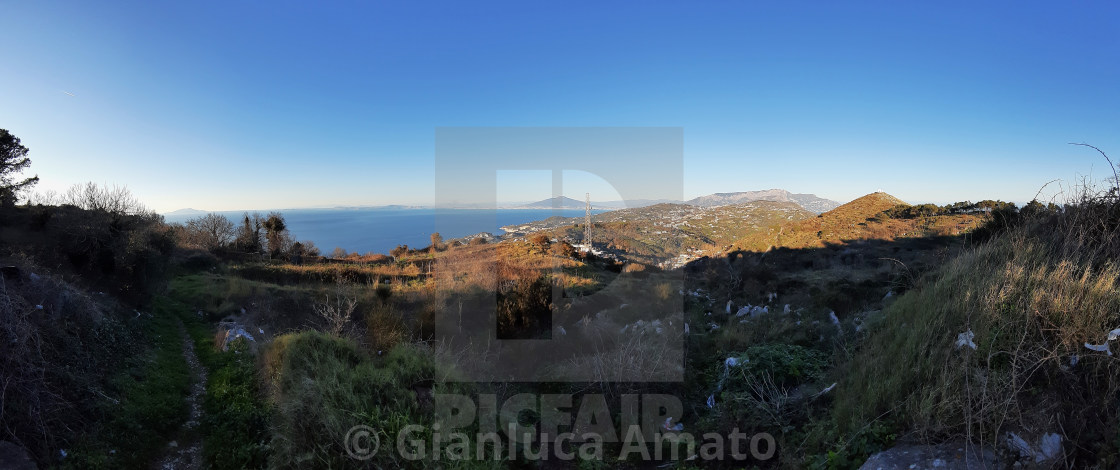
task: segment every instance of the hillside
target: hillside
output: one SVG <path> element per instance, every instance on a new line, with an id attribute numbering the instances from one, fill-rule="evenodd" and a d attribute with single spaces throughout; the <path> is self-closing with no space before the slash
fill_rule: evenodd
<path id="1" fill-rule="evenodd" d="M 690 259 L 726 248 L 736 240 L 769 233 L 774 226 L 810 218 L 814 215 L 793 202 L 754 201 L 749 203 L 711 207 L 707 208 L 684 204 L 659 204 L 640 208 L 619 210 L 593 215 L 594 228 L 592 236 L 596 249 L 609 256 L 652 264 L 678 265 Z M 516 226 L 502 227 L 508 232 L 504 239 L 523 239 L 534 233 L 544 231 L 573 244 L 583 243 L 582 218 L 554 218 Z"/>
<path id="2" fill-rule="evenodd" d="M 813 194 L 797 194 L 781 189 L 770 189 L 766 190 L 726 193 L 717 193 L 688 200 L 687 204 L 703 207 L 712 207 L 758 201 L 793 202 L 812 212 L 821 213 L 838 207 L 841 203 L 818 197 Z"/>
<path id="3" fill-rule="evenodd" d="M 822 247 L 827 243 L 841 243 L 845 241 L 875 239 L 884 240 L 930 236 L 957 235 L 978 227 L 986 217 L 980 214 L 957 214 L 903 219 L 889 217 L 882 213 L 897 206 L 910 206 L 903 201 L 887 193 L 877 192 L 856 199 L 815 217 L 782 225 L 769 230 L 765 235 L 737 240 L 733 244 L 733 249 L 752 250 L 765 250 L 771 247 L 804 248 Z"/>

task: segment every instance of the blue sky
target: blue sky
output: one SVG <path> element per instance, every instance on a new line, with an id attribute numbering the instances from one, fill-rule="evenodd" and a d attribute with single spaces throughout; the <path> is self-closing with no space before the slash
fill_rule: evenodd
<path id="1" fill-rule="evenodd" d="M 666 126 L 684 129 L 684 196 L 779 187 L 845 201 L 880 188 L 912 203 L 991 198 L 1026 201 L 1048 180 L 1110 175 L 1098 154 L 1066 142 L 1088 142 L 1120 156 L 1120 7 L 1104 2 L 924 2 L 821 2 L 395 2 L 389 3 L 211 2 L 3 2 L 5 70 L 0 76 L 0 126 L 24 139 L 43 189 L 61 190 L 81 181 L 123 184 L 158 212 L 188 207 L 222 210 L 433 202 L 434 129 L 443 126 Z M 512 199 L 533 199 L 515 188 L 498 192 Z M 573 187 L 569 195 L 581 199 L 583 187 Z"/>

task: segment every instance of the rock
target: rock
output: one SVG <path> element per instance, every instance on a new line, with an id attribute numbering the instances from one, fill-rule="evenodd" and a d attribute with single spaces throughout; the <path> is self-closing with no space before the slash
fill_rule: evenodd
<path id="1" fill-rule="evenodd" d="M 1062 455 L 1062 438 L 1060 435 L 1053 433 L 1048 433 L 1041 437 L 1040 445 L 1041 456 L 1046 460 L 1052 460 L 1057 458 Z"/>
<path id="2" fill-rule="evenodd" d="M 956 350 L 966 346 L 974 350 L 978 348 L 977 347 L 973 340 L 975 336 L 971 329 L 969 329 L 963 333 L 959 333 L 956 342 Z"/>
<path id="3" fill-rule="evenodd" d="M 893 448 L 872 455 L 859 469 L 864 470 L 938 469 L 955 470 L 963 470 L 1000 468 L 994 451 L 988 448 L 983 448 L 960 441 L 932 445 L 899 445 Z"/>
<path id="4" fill-rule="evenodd" d="M 1055 460 L 1062 455 L 1062 437 L 1054 433 L 1047 433 L 1042 435 L 1039 439 L 1039 445 L 1035 446 L 1027 442 L 1024 438 L 1013 432 L 1009 432 L 1007 438 L 1008 446 L 1019 454 L 1020 458 L 1029 462 L 1038 463 Z"/>
<path id="5" fill-rule="evenodd" d="M 36 470 L 37 466 L 25 449 L 13 443 L 6 441 L 0 441 L 0 468 L 8 470 Z"/>
<path id="6" fill-rule="evenodd" d="M 244 338 L 250 342 L 256 341 L 255 340 L 252 335 L 245 330 L 243 326 L 233 325 L 227 329 L 221 346 L 223 351 L 228 349 L 230 343 L 238 338 Z"/>

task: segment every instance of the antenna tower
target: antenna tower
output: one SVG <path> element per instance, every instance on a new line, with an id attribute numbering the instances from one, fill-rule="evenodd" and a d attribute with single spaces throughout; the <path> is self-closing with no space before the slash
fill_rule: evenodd
<path id="1" fill-rule="evenodd" d="M 585 210 L 585 218 L 584 241 L 584 252 L 591 252 L 592 243 L 591 238 L 591 207 L 589 193 L 585 193 L 585 199 L 586 203 Z"/>

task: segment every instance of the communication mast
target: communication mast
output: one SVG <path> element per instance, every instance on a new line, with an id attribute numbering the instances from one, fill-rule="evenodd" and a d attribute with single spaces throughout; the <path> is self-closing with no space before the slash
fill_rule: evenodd
<path id="1" fill-rule="evenodd" d="M 586 202 L 585 211 L 584 245 L 583 250 L 585 252 L 591 252 L 592 245 L 591 236 L 591 207 L 589 193 L 585 193 L 585 200 Z"/>

